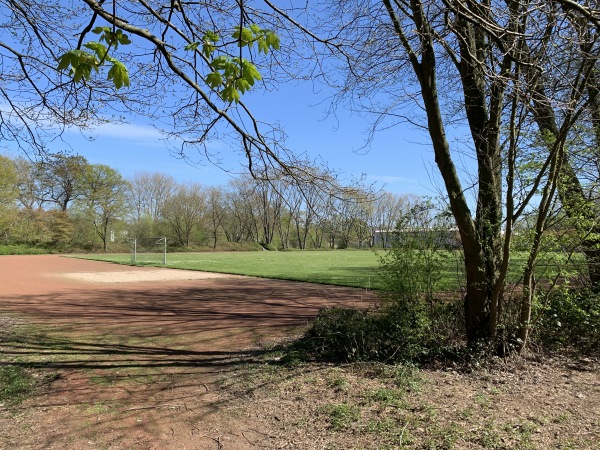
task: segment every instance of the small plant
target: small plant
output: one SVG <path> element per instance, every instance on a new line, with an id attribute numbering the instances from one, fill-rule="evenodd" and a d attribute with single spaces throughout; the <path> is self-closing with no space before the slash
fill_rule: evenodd
<path id="1" fill-rule="evenodd" d="M 461 431 L 460 427 L 454 423 L 441 426 L 436 424 L 429 429 L 429 436 L 423 443 L 422 448 L 440 450 L 453 449 Z"/>
<path id="2" fill-rule="evenodd" d="M 585 353 L 597 351 L 600 346 L 600 296 L 588 290 L 583 289 L 579 290 L 564 285 L 548 294 L 540 300 L 536 306 L 536 313 L 538 318 L 533 337 L 538 343 L 551 348 L 571 347 Z"/>
<path id="3" fill-rule="evenodd" d="M 395 380 L 397 386 L 404 389 L 409 392 L 420 392 L 422 386 L 423 380 L 420 374 L 418 367 L 412 364 L 404 364 L 398 366 L 395 370 L 394 376 Z"/>
<path id="4" fill-rule="evenodd" d="M 522 421 L 514 424 L 508 423 L 505 425 L 504 430 L 513 436 L 517 440 L 519 444 L 518 448 L 523 449 L 527 449 L 534 448 L 532 441 L 532 436 L 537 428 L 534 424 L 529 422 Z"/>
<path id="5" fill-rule="evenodd" d="M 380 434 L 385 433 L 390 433 L 396 430 L 397 426 L 396 422 L 389 418 L 385 418 L 383 419 L 373 420 L 368 423 L 366 427 L 366 431 L 370 433 L 376 433 Z"/>
<path id="6" fill-rule="evenodd" d="M 477 404 L 483 408 L 487 408 L 490 406 L 491 402 L 488 396 L 483 393 L 478 393 L 475 397 L 474 399 Z"/>
<path id="7" fill-rule="evenodd" d="M 8 365 L 6 366 L 0 366 L 0 401 L 5 401 L 12 404 L 17 404 L 24 400 L 30 393 L 33 390 L 34 382 L 30 374 L 22 367 L 18 365 Z"/>
<path id="8" fill-rule="evenodd" d="M 345 390 L 348 386 L 348 381 L 342 376 L 338 375 L 334 375 L 327 380 L 327 385 L 332 388 L 333 388 L 337 391 L 341 391 Z"/>
<path id="9" fill-rule="evenodd" d="M 340 431 L 347 429 L 350 425 L 358 420 L 360 416 L 360 412 L 358 408 L 344 403 L 339 404 L 332 404 L 321 407 L 321 412 L 327 416 L 330 426 L 333 430 Z"/>
<path id="10" fill-rule="evenodd" d="M 367 398 L 372 401 L 382 405 L 383 406 L 388 406 L 403 407 L 404 405 L 403 398 L 404 396 L 402 392 L 396 389 L 382 388 L 372 391 L 367 394 Z"/>
<path id="11" fill-rule="evenodd" d="M 492 419 L 485 424 L 483 428 L 476 431 L 477 435 L 477 440 L 480 445 L 484 448 L 497 448 L 501 443 L 501 437 Z"/>

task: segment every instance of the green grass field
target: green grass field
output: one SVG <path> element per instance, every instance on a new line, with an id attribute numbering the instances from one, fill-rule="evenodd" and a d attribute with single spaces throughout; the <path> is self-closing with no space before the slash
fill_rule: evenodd
<path id="1" fill-rule="evenodd" d="M 379 289 L 383 288 L 379 268 L 379 257 L 383 252 L 348 250 L 337 250 L 333 251 L 308 251 L 274 252 L 265 251 L 249 252 L 168 253 L 166 267 L 171 268 L 194 270 L 245 275 L 269 278 L 311 282 L 369 289 Z M 442 290 L 456 290 L 460 285 L 462 265 L 457 253 L 455 257 L 449 258 L 448 264 L 441 275 L 441 279 L 437 289 Z M 83 258 L 133 265 L 128 254 L 97 254 L 76 256 Z M 525 255 L 515 253 L 511 262 L 510 281 L 517 281 L 521 272 L 520 268 L 525 264 Z M 539 264 L 538 275 L 544 277 L 557 273 L 549 257 L 546 264 Z M 163 267 L 160 255 L 154 255 L 155 262 L 139 262 L 134 265 Z"/>
<path id="2" fill-rule="evenodd" d="M 268 278 L 302 281 L 353 287 L 379 289 L 381 286 L 378 271 L 378 258 L 374 251 L 364 251 L 339 250 L 335 251 L 310 251 L 276 252 L 263 251 L 253 252 L 168 253 L 166 267 L 173 268 L 246 275 Z M 108 254 L 104 255 L 85 255 L 84 258 L 128 264 L 132 264 L 129 254 Z M 161 262 L 143 262 L 135 265 L 153 266 L 162 267 Z"/>

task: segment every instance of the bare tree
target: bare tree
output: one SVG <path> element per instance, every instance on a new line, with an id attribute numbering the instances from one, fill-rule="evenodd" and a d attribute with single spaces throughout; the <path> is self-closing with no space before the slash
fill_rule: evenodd
<path id="1" fill-rule="evenodd" d="M 416 195 L 406 194 L 398 195 L 388 192 L 383 192 L 372 200 L 370 210 L 366 220 L 370 231 L 370 236 L 374 239 L 377 232 L 381 240 L 381 246 L 385 248 L 389 247 L 392 233 L 401 218 L 408 213 L 420 198 Z M 375 241 L 370 243 L 371 247 L 375 245 Z"/>
<path id="2" fill-rule="evenodd" d="M 218 240 L 222 232 L 226 216 L 225 193 L 223 189 L 216 187 L 212 187 L 208 189 L 207 202 L 207 207 L 208 211 L 207 215 L 207 219 L 210 235 L 211 233 L 213 244 L 213 248 L 217 247 Z"/>
<path id="3" fill-rule="evenodd" d="M 156 229 L 161 220 L 160 213 L 161 209 L 168 198 L 173 195 L 177 185 L 176 181 L 172 176 L 160 173 L 139 172 L 134 174 L 133 178 L 129 182 L 128 200 L 134 221 L 136 236 L 150 235 L 156 235 Z"/>
<path id="4" fill-rule="evenodd" d="M 173 194 L 165 200 L 160 210 L 161 218 L 168 228 L 170 233 L 179 245 L 189 247 L 192 242 L 193 234 L 200 230 L 203 219 L 206 213 L 206 195 L 201 185 L 197 184 L 179 185 Z"/>
<path id="5" fill-rule="evenodd" d="M 88 218 L 93 224 L 96 234 L 102 240 L 104 252 L 108 251 L 108 245 L 110 226 L 119 220 L 124 218 L 126 214 L 126 195 L 128 184 L 118 171 L 105 165 L 88 165 L 84 176 L 82 202 Z"/>

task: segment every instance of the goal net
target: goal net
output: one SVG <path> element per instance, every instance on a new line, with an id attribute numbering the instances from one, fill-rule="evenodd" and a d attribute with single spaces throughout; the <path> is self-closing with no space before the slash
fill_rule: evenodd
<path id="1" fill-rule="evenodd" d="M 158 263 L 166 265 L 167 251 L 167 241 L 166 237 L 159 237 L 141 238 L 136 238 L 128 239 L 130 245 L 131 255 L 131 261 L 138 263 Z"/>

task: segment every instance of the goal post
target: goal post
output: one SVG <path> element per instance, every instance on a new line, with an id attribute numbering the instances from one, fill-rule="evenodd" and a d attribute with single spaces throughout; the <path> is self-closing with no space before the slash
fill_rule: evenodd
<path id="1" fill-rule="evenodd" d="M 167 259 L 167 241 L 166 237 L 156 237 L 142 238 L 138 237 L 134 238 L 128 239 L 131 253 L 131 261 L 135 263 L 161 263 L 162 265 L 166 265 Z"/>

